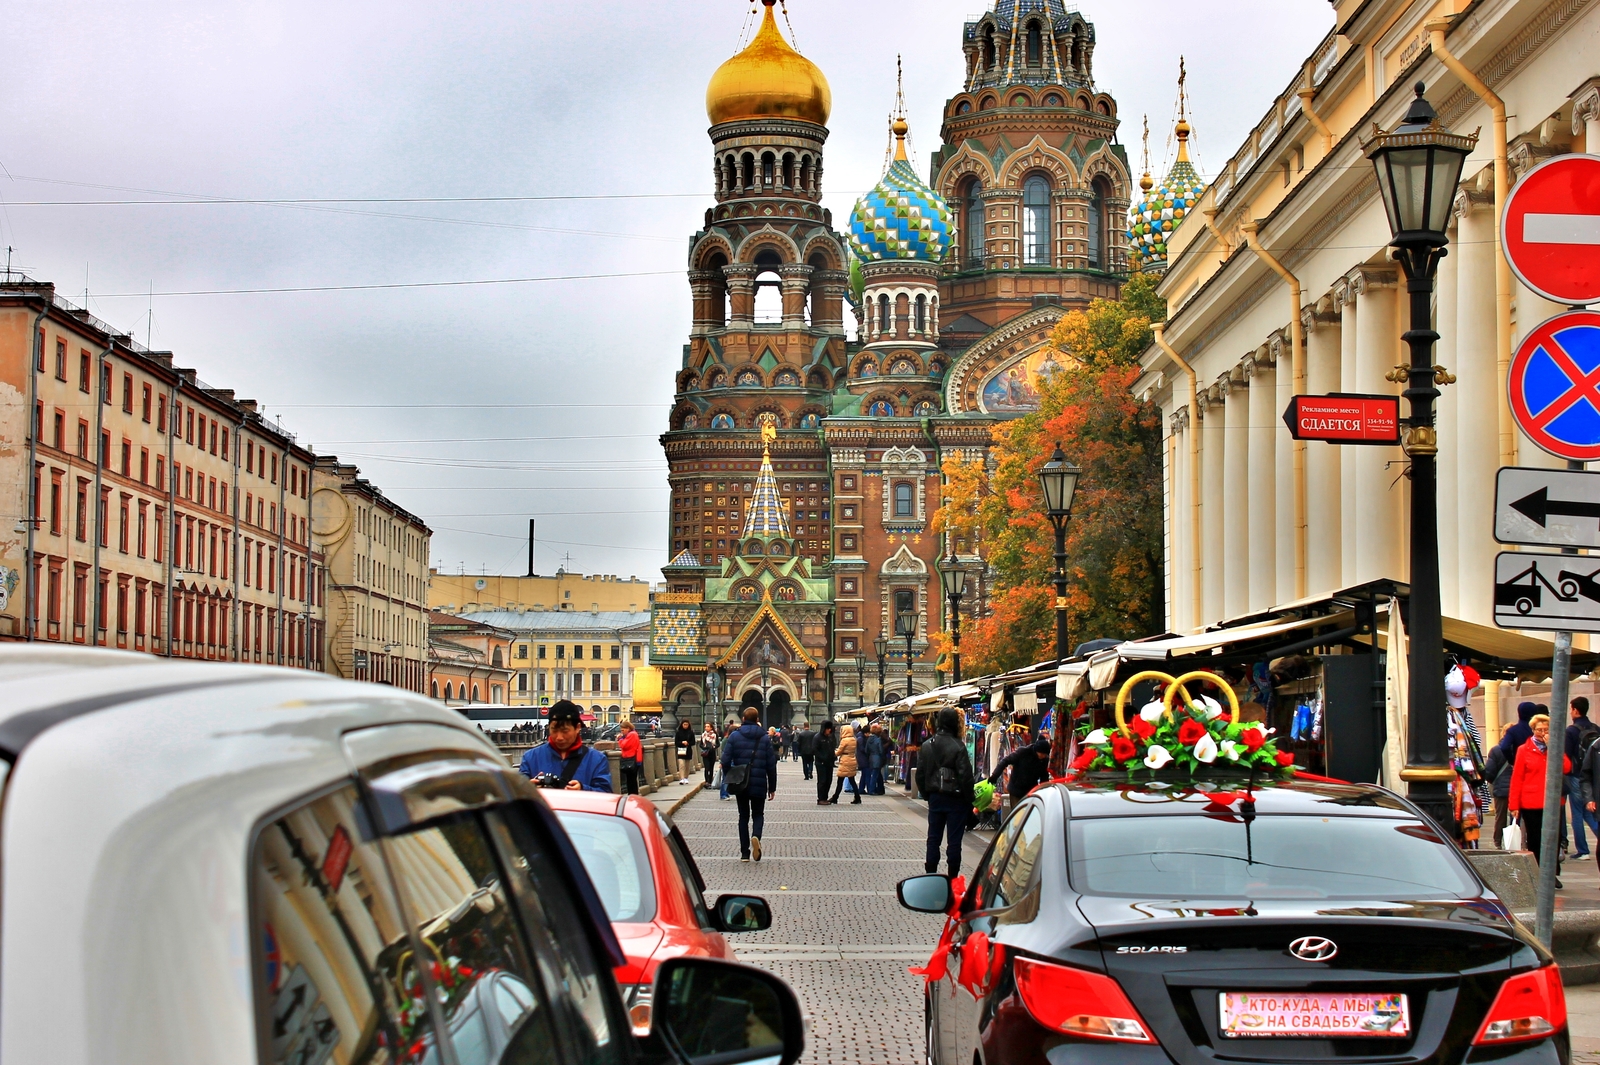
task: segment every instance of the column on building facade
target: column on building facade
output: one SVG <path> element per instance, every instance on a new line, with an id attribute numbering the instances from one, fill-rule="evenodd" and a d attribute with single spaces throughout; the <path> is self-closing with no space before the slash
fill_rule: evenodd
<path id="1" fill-rule="evenodd" d="M 1342 448 L 1338 462 L 1340 525 L 1338 578 L 1332 587 L 1350 586 L 1356 583 L 1358 545 L 1357 528 L 1357 509 L 1356 462 L 1347 460 Z M 1355 292 L 1350 277 L 1344 277 L 1335 285 L 1335 298 L 1340 316 L 1339 390 L 1349 392 L 1357 392 L 1356 355 L 1357 325 L 1359 318 Z M 1308 456 L 1314 449 L 1308 446 Z"/>
<path id="2" fill-rule="evenodd" d="M 1592 78 L 1572 96 L 1571 130 L 1574 136 L 1582 135 L 1584 139 L 1582 150 L 1589 154 L 1600 155 L 1600 78 Z M 1578 150 L 1578 146 L 1574 144 L 1574 150 Z"/>
<path id="3" fill-rule="evenodd" d="M 1253 488 L 1250 477 L 1250 409 L 1247 385 L 1242 367 L 1237 365 L 1219 383 L 1226 409 L 1224 434 L 1221 520 L 1224 550 L 1224 608 L 1229 618 L 1249 612 L 1251 595 Z"/>
<path id="4" fill-rule="evenodd" d="M 1342 447 L 1311 442 L 1306 447 L 1307 593 L 1315 595 L 1342 587 L 1343 547 L 1341 535 L 1344 501 L 1341 481 Z M 1302 312 L 1302 324 L 1305 336 L 1307 367 L 1307 390 L 1310 395 L 1325 394 L 1341 390 L 1341 319 L 1335 299 L 1330 293 Z"/>
<path id="5" fill-rule="evenodd" d="M 782 298 L 782 324 L 787 328 L 801 328 L 805 327 L 806 303 L 813 267 L 804 263 L 784 264 L 779 268 Z"/>
<path id="6" fill-rule="evenodd" d="M 1243 365 L 1247 405 L 1248 443 L 1248 511 L 1240 511 L 1241 523 L 1249 527 L 1249 551 L 1248 611 L 1267 610 L 1277 601 L 1276 572 L 1278 531 L 1275 438 L 1276 373 L 1268 345 L 1263 345 L 1256 353 L 1245 358 Z"/>
<path id="7" fill-rule="evenodd" d="M 1177 409 L 1170 418 L 1166 460 L 1170 468 L 1167 522 L 1167 542 L 1170 546 L 1169 564 L 1171 568 L 1171 597 L 1168 607 L 1167 625 L 1174 631 L 1186 631 L 1194 626 L 1195 561 L 1198 545 L 1192 542 L 1190 448 L 1191 433 L 1199 432 L 1200 425 L 1191 415 L 1190 408 L 1186 405 Z"/>
<path id="8" fill-rule="evenodd" d="M 1293 452 L 1294 441 L 1280 420 L 1293 397 L 1292 346 L 1280 331 L 1268 341 L 1274 364 L 1275 405 L 1273 428 L 1275 488 L 1275 604 L 1296 600 L 1296 573 L 1295 482 Z"/>
<path id="9" fill-rule="evenodd" d="M 1437 458 L 1437 492 L 1442 514 L 1460 492 L 1458 452 L 1452 443 L 1461 433 L 1458 405 L 1458 390 L 1453 386 L 1440 386 L 1436 403 L 1439 450 Z M 1453 373 L 1458 361 L 1455 349 L 1457 334 L 1454 328 L 1458 290 L 1459 260 L 1451 247 L 1440 263 L 1436 278 L 1434 328 L 1440 335 L 1435 348 L 1435 362 Z M 1438 522 L 1438 532 L 1441 609 L 1446 617 L 1459 617 L 1460 565 L 1458 523 L 1441 518 Z"/>
<path id="10" fill-rule="evenodd" d="M 758 270 L 754 264 L 730 264 L 722 268 L 727 281 L 730 307 L 729 322 L 730 327 L 748 329 L 754 322 L 755 281 Z"/>
<path id="11" fill-rule="evenodd" d="M 1377 447 L 1349 448 L 1344 461 L 1356 466 L 1357 515 L 1355 529 L 1357 542 L 1356 583 L 1383 578 L 1402 579 L 1400 522 L 1402 493 L 1396 481 L 1400 470 L 1388 464 L 1402 455 L 1397 449 Z M 1399 340 L 1396 312 L 1396 274 L 1393 269 L 1362 268 L 1353 279 L 1358 305 L 1355 391 L 1370 394 L 1395 394 L 1398 388 L 1384 377 L 1398 362 Z"/>
<path id="12" fill-rule="evenodd" d="M 1455 447 L 1457 482 L 1475 486 L 1474 491 L 1458 492 L 1453 504 L 1441 497 L 1441 524 L 1451 514 L 1457 527 L 1459 584 L 1457 608 L 1462 619 L 1482 624 L 1493 624 L 1493 559 L 1497 550 L 1493 536 L 1493 484 L 1499 464 L 1498 417 L 1500 393 L 1496 352 L 1494 215 L 1492 193 L 1462 188 L 1454 201 L 1458 225 L 1457 243 L 1451 250 L 1456 262 L 1454 371 L 1459 379 L 1454 386 L 1457 424 L 1471 428 L 1452 439 L 1441 436 L 1441 446 Z"/>
<path id="13" fill-rule="evenodd" d="M 1230 505 L 1224 485 L 1226 423 L 1224 401 L 1219 389 L 1214 386 L 1201 395 L 1202 428 L 1201 468 L 1202 530 L 1201 558 L 1202 562 L 1202 622 L 1210 622 L 1226 617 L 1224 536 Z"/>

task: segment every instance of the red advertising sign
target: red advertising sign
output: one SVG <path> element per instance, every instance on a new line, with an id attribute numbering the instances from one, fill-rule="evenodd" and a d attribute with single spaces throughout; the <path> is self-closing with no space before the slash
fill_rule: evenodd
<path id="1" fill-rule="evenodd" d="M 1532 290 L 1550 301 L 1570 305 L 1585 305 L 1600 302 L 1600 156 L 1575 154 L 1555 157 L 1531 169 L 1511 190 L 1502 218 L 1502 239 L 1505 253 L 1513 271 Z"/>
<path id="2" fill-rule="evenodd" d="M 353 851 L 353 845 L 349 834 L 343 825 L 339 825 L 330 839 L 320 870 L 331 892 L 337 892 L 340 887 Z"/>
<path id="3" fill-rule="evenodd" d="M 1400 441 L 1399 422 L 1399 398 L 1395 396 L 1337 393 L 1319 396 L 1302 395 L 1293 398 L 1282 417 L 1293 437 L 1299 440 L 1318 440 L 1334 444 L 1398 445 Z"/>

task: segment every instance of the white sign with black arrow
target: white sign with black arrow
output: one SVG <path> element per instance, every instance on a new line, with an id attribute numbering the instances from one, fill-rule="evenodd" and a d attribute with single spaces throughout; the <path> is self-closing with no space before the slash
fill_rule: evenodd
<path id="1" fill-rule="evenodd" d="M 1496 483 L 1494 537 L 1498 542 L 1518 545 L 1600 549 L 1600 472 L 1542 468 L 1504 467 L 1499 469 Z"/>

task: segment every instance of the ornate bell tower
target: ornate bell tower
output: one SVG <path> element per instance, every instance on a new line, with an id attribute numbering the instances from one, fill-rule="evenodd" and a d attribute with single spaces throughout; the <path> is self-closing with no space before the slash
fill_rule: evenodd
<path id="1" fill-rule="evenodd" d="M 790 534 L 783 545 L 789 559 L 804 563 L 807 577 L 786 586 L 776 613 L 799 611 L 813 627 L 812 613 L 826 614 L 830 583 L 820 571 L 831 553 L 827 458 L 820 431 L 835 386 L 847 369 L 842 307 L 849 285 L 847 248 L 820 202 L 831 92 L 822 71 L 796 51 L 778 29 L 773 0 L 763 0 L 762 20 L 749 45 L 715 71 L 706 93 L 715 201 L 692 240 L 688 263 L 694 322 L 678 376 L 668 430 L 662 437 L 672 489 L 668 604 L 659 604 L 651 661 L 664 669 L 664 706 L 717 686 L 706 682 L 708 671 L 724 670 L 708 658 L 706 639 L 725 647 L 749 619 L 738 598 L 712 610 L 707 594 L 723 599 L 729 571 L 754 541 L 741 536 L 761 481 L 764 507 L 782 506 Z M 786 682 L 797 710 L 825 694 L 819 670 L 814 694 L 806 672 Z M 723 696 L 736 703 L 739 678 L 723 676 Z"/>

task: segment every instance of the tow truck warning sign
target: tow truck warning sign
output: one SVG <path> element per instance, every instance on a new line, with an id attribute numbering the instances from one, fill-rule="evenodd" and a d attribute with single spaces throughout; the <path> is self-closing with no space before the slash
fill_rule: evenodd
<path id="1" fill-rule="evenodd" d="M 1511 629 L 1592 632 L 1600 631 L 1600 559 L 1593 556 L 1562 555 L 1533 552 L 1504 552 L 1496 556 L 1494 620 L 1499 627 Z"/>
<path id="2" fill-rule="evenodd" d="M 1294 396 L 1282 417 L 1292 435 L 1297 440 L 1318 440 L 1335 444 L 1398 445 L 1400 441 L 1399 420 L 1399 399 L 1395 396 L 1338 393 L 1318 396 Z"/>

